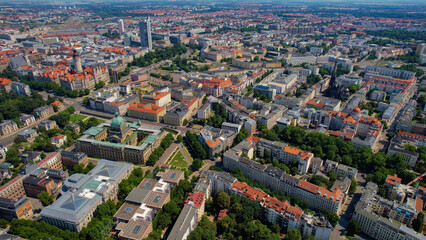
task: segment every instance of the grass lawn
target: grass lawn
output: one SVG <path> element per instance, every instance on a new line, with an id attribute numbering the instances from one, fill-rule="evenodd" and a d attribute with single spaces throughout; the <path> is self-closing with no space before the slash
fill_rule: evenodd
<path id="1" fill-rule="evenodd" d="M 105 122 L 105 121 L 101 119 L 95 118 L 97 122 L 95 126 L 96 126 L 100 124 Z M 85 120 L 84 123 L 87 123 L 90 118 L 89 118 Z"/>
<path id="2" fill-rule="evenodd" d="M 172 167 L 176 167 L 177 169 L 182 168 L 187 169 L 189 166 L 184 157 L 179 149 L 177 149 L 173 154 L 171 158 L 169 159 L 167 163 L 171 165 Z"/>
<path id="3" fill-rule="evenodd" d="M 71 114 L 70 121 L 75 123 L 81 121 L 79 120 L 83 121 L 87 116 L 84 116 L 79 114 L 73 114 L 72 116 Z"/>

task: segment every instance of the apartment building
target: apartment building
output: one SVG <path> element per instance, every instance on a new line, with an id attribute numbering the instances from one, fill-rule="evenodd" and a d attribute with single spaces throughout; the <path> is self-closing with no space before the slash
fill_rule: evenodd
<path id="1" fill-rule="evenodd" d="M 384 216 L 381 216 L 380 213 L 383 213 L 385 206 L 379 207 L 386 202 L 381 200 L 381 198 L 376 196 L 378 188 L 376 184 L 369 181 L 363 191 L 362 195 L 355 208 L 352 219 L 359 221 L 363 233 L 374 239 L 383 240 L 395 239 L 396 240 L 419 240 L 424 239 L 423 235 L 416 232 L 413 229 L 409 228 L 405 225 Z M 404 216 L 406 214 L 401 211 Z"/>
<path id="2" fill-rule="evenodd" d="M 52 106 L 42 106 L 44 107 L 40 107 L 34 110 L 34 112 L 35 116 L 39 119 L 47 117 L 53 114 L 54 114 L 54 110 Z"/>
<path id="3" fill-rule="evenodd" d="M 278 224 L 283 230 L 298 229 L 304 236 L 311 235 L 315 237 L 315 239 L 328 240 L 333 229 L 329 222 L 323 218 L 315 217 L 305 212 L 301 209 L 297 207 L 291 206 L 289 202 L 285 201 L 281 201 L 274 197 L 270 196 L 263 191 L 256 188 L 250 187 L 247 183 L 241 182 L 237 180 L 227 173 L 204 170 L 201 175 L 207 177 L 212 180 L 212 185 L 223 185 L 223 179 L 228 179 L 224 181 L 229 183 L 231 179 L 232 185 L 226 184 L 226 189 L 216 189 L 219 190 L 224 190 L 230 194 L 249 199 L 249 200 L 258 202 L 261 207 L 260 215 L 267 221 L 272 224 Z M 215 189 L 212 188 L 214 194 Z"/>
<path id="4" fill-rule="evenodd" d="M 287 146 L 286 144 L 276 141 L 272 141 L 265 139 L 260 139 L 257 146 L 259 156 L 263 157 L 265 151 L 271 152 L 272 158 L 284 163 L 288 164 L 294 161 L 298 161 L 298 169 L 299 173 L 304 174 L 308 171 L 311 161 L 313 157 L 313 154 L 293 147 Z"/>
<path id="5" fill-rule="evenodd" d="M 221 129 L 209 127 L 204 127 L 198 135 L 198 139 L 207 152 L 207 156 L 211 159 L 214 159 L 215 155 L 226 149 L 227 147 L 231 147 L 235 138 L 238 133 L 239 132 L 225 129 Z"/>
<path id="6" fill-rule="evenodd" d="M 36 138 L 38 135 L 36 130 L 28 128 L 18 133 L 18 137 L 19 137 L 21 141 L 26 142 L 31 142 L 35 140 L 35 136 Z"/>
<path id="7" fill-rule="evenodd" d="M 416 76 L 415 72 L 400 70 L 389 68 L 385 68 L 377 66 L 371 65 L 365 67 L 365 72 L 368 73 L 380 75 L 389 76 L 396 78 L 404 79 L 408 80 L 409 79 L 415 78 Z"/>
<path id="8" fill-rule="evenodd" d="M 14 121 L 10 120 L 5 120 L 0 123 L 0 132 L 2 136 L 8 135 L 9 134 L 18 130 L 18 126 L 17 125 Z"/>
<path id="9" fill-rule="evenodd" d="M 34 116 L 29 114 L 21 114 L 18 118 L 18 119 L 22 125 L 23 126 L 27 126 L 35 122 L 36 121 Z"/>
<path id="10" fill-rule="evenodd" d="M 45 120 L 41 121 L 38 125 L 38 128 L 41 130 L 47 130 L 45 131 L 53 129 L 58 128 L 58 126 L 56 122 L 52 120 Z"/>
<path id="11" fill-rule="evenodd" d="M 390 156 L 397 153 L 402 155 L 404 156 L 404 160 L 409 166 L 414 167 L 416 164 L 419 157 L 419 155 L 417 152 L 413 152 L 405 149 L 403 145 L 403 141 L 401 137 L 399 135 L 395 135 L 390 142 L 387 152 L 387 155 Z"/>
<path id="12" fill-rule="evenodd" d="M 322 211 L 326 209 L 336 213 L 340 212 L 345 196 L 338 188 L 331 191 L 291 176 L 279 169 L 271 166 L 265 166 L 263 165 L 243 157 L 243 152 L 248 152 L 255 147 L 255 143 L 246 140 L 224 153 L 223 160 L 224 167 L 230 171 L 234 171 L 236 168 L 240 168 L 246 177 L 263 184 L 273 190 L 282 192 L 288 196 L 295 197 L 306 200 L 310 207 Z M 285 151 L 280 151 L 283 156 Z"/>

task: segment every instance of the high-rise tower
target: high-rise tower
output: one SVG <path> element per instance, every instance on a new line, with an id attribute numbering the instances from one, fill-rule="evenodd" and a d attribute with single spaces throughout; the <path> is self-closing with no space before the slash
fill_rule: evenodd
<path id="1" fill-rule="evenodd" d="M 119 19 L 118 22 L 118 27 L 120 36 L 121 35 L 123 34 L 125 30 L 124 27 L 124 23 L 123 19 Z"/>
<path id="2" fill-rule="evenodd" d="M 151 26 L 150 17 L 147 17 L 149 18 L 145 21 L 141 21 L 139 24 L 140 35 L 141 45 L 143 47 L 147 47 L 148 49 L 152 49 L 152 41 L 151 30 Z"/>

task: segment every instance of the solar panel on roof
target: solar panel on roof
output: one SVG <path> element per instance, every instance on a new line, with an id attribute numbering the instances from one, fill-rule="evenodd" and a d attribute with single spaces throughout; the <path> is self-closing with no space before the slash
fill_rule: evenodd
<path id="1" fill-rule="evenodd" d="M 133 209 L 129 207 L 126 207 L 124 211 L 126 213 L 130 213 Z"/>
<path id="2" fill-rule="evenodd" d="M 170 178 L 174 178 L 176 175 L 176 173 L 172 173 L 170 176 Z"/>
<path id="3" fill-rule="evenodd" d="M 151 185 L 152 184 L 148 182 L 146 183 L 145 183 L 144 187 L 147 188 L 149 188 Z"/>

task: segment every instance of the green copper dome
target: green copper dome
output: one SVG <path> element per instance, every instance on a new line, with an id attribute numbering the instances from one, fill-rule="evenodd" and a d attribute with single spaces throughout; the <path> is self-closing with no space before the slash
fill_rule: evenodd
<path id="1" fill-rule="evenodd" d="M 117 114 L 119 113 L 115 113 L 115 116 L 112 121 L 110 126 L 113 127 L 119 128 L 125 124 L 126 124 L 126 120 L 122 117 Z"/>

